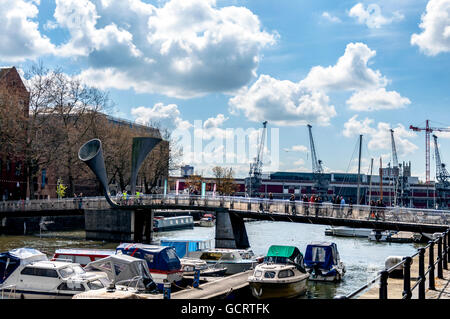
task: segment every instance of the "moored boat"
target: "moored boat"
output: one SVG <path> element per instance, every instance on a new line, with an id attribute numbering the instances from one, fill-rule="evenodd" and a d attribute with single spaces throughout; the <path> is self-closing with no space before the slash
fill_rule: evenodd
<path id="1" fill-rule="evenodd" d="M 166 217 L 156 216 L 154 219 L 154 225 L 153 229 L 155 232 L 166 231 L 176 230 L 189 228 L 193 228 L 194 226 L 194 221 L 192 216 L 186 216 Z"/>
<path id="2" fill-rule="evenodd" d="M 115 250 L 110 250 L 88 249 L 75 249 L 68 248 L 64 249 L 57 249 L 54 254 L 51 260 L 54 261 L 69 261 L 80 264 L 83 268 L 84 267 L 91 262 L 110 256 L 115 254 Z"/>
<path id="3" fill-rule="evenodd" d="M 305 293 L 307 289 L 307 282 L 309 275 L 304 268 L 303 256 L 297 247 L 291 246 L 286 246 L 272 245 L 269 249 L 263 263 L 257 265 L 253 273 L 248 280 L 253 296 L 258 299 L 287 298 L 291 298 L 296 297 Z"/>
<path id="4" fill-rule="evenodd" d="M 325 231 L 325 235 L 330 236 L 349 237 L 368 238 L 372 230 L 368 229 L 360 228 L 354 228 L 342 226 L 343 227 L 334 227 L 326 228 Z"/>
<path id="5" fill-rule="evenodd" d="M 21 248 L 0 254 L 0 271 L 2 274 L 0 281 L 0 288 L 3 297 L 26 299 L 62 299 L 71 298 L 76 294 L 85 291 L 100 289 L 108 286 L 110 282 L 107 278 L 105 273 L 91 273 L 87 272 L 78 264 L 70 262 L 54 261 L 48 260 L 47 256 L 37 250 L 30 248 Z"/>
<path id="6" fill-rule="evenodd" d="M 236 274 L 242 272 L 252 269 L 259 263 L 263 260 L 264 256 L 256 256 L 251 249 L 239 249 L 217 248 L 212 248 L 204 250 L 192 252 L 188 255 L 189 257 L 196 258 L 206 261 L 210 265 L 215 265 L 215 267 L 221 266 L 226 268 L 227 270 L 225 274 L 228 275 Z"/>
<path id="7" fill-rule="evenodd" d="M 314 242 L 307 245 L 305 255 L 305 263 L 306 269 L 310 274 L 309 280 L 316 281 L 330 281 L 337 282 L 341 280 L 345 273 L 345 265 L 340 259 L 336 244 L 331 242 Z"/>
<path id="8" fill-rule="evenodd" d="M 136 258 L 143 259 L 146 261 L 152 277 L 155 282 L 158 286 L 158 289 L 162 290 L 165 283 L 173 283 L 181 280 L 183 274 L 181 270 L 181 263 L 179 258 L 176 253 L 175 249 L 172 247 L 152 245 L 133 243 L 123 243 L 116 248 L 116 253 L 128 255 Z"/>

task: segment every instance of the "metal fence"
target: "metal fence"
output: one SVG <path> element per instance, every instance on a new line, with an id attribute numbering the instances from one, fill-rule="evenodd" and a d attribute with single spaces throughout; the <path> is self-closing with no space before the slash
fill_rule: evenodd
<path id="1" fill-rule="evenodd" d="M 297 216 L 321 217 L 360 220 L 367 220 L 438 225 L 450 225 L 450 211 L 443 210 L 421 209 L 402 207 L 378 207 L 363 205 L 341 205 L 328 202 L 316 203 L 275 199 L 263 199 L 243 197 L 223 196 L 180 195 L 170 194 L 166 195 L 158 194 L 131 196 L 114 196 L 112 200 L 120 206 L 165 205 L 171 210 L 170 206 L 199 207 L 199 209 L 216 208 L 223 208 L 236 211 Z M 111 208 L 104 197 L 77 197 L 64 199 L 16 201 L 6 201 L 0 202 L 0 212 L 55 210 L 78 209 L 106 209 Z"/>
<path id="2" fill-rule="evenodd" d="M 388 283 L 391 272 L 398 270 L 401 266 L 403 269 L 403 284 L 402 299 L 412 299 L 413 291 L 417 288 L 417 299 L 426 299 L 426 284 L 428 275 L 428 289 L 435 290 L 435 283 L 436 271 L 438 279 L 444 279 L 443 274 L 443 269 L 448 270 L 448 264 L 450 261 L 450 228 L 442 233 L 437 233 L 437 238 L 430 241 L 426 247 L 419 248 L 416 253 L 411 256 L 404 257 L 402 261 L 391 267 L 380 272 L 377 277 L 361 287 L 347 295 L 336 296 L 335 299 L 349 299 L 357 297 L 360 293 L 368 289 L 378 282 L 379 284 L 379 299 L 388 299 Z M 418 257 L 418 276 L 416 282 L 411 286 L 412 279 L 411 274 L 411 265 L 414 258 Z M 425 255 L 428 254 L 428 266 L 425 270 Z M 435 247 L 437 247 L 437 254 L 435 257 Z"/>

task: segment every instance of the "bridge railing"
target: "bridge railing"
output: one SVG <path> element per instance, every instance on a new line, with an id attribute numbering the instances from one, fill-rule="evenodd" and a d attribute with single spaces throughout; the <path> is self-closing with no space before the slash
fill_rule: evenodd
<path id="1" fill-rule="evenodd" d="M 416 253 L 411 256 L 404 257 L 402 261 L 391 267 L 380 272 L 376 277 L 366 284 L 352 292 L 346 295 L 337 296 L 335 299 L 350 299 L 359 296 L 361 292 L 366 291 L 378 282 L 379 288 L 378 299 L 389 299 L 389 279 L 391 274 L 402 267 L 403 290 L 401 294 L 401 299 L 412 299 L 414 291 L 417 289 L 416 299 L 426 299 L 426 284 L 428 275 L 428 290 L 436 290 L 435 282 L 435 278 L 444 279 L 443 274 L 443 269 L 448 270 L 448 264 L 450 261 L 450 228 L 444 232 L 435 234 L 435 239 L 430 241 L 426 247 L 419 248 Z M 415 257 L 418 257 L 418 270 L 416 276 L 412 276 L 411 266 Z M 425 260 L 426 254 L 428 254 L 428 261 L 427 266 Z M 435 252 L 437 246 L 437 255 Z"/>
<path id="2" fill-rule="evenodd" d="M 204 209 L 221 207 L 236 211 L 277 214 L 293 216 L 302 216 L 336 218 L 358 220 L 368 220 L 427 224 L 450 225 L 450 211 L 396 207 L 379 207 L 363 205 L 333 204 L 329 202 L 315 203 L 274 199 L 225 196 L 207 196 L 183 194 L 178 195 L 172 194 L 151 194 L 147 195 L 122 197 L 118 196 L 112 197 L 120 206 L 151 205 L 166 205 L 168 210 L 173 206 L 194 206 Z M 7 201 L 0 202 L 0 211 L 5 212 L 47 210 L 88 209 L 109 209 L 109 205 L 103 196 L 90 197 L 49 200 Z"/>

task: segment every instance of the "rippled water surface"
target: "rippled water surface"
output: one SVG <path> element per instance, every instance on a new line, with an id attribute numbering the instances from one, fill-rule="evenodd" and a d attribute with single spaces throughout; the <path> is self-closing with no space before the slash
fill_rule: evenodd
<path id="1" fill-rule="evenodd" d="M 258 255 L 265 255 L 270 245 L 276 244 L 297 246 L 303 254 L 307 244 L 313 241 L 332 241 L 336 243 L 342 260 L 346 267 L 346 273 L 341 283 L 319 283 L 309 282 L 308 293 L 304 298 L 332 298 L 337 295 L 347 294 L 359 288 L 375 277 L 379 271 L 383 269 L 385 259 L 389 256 L 405 256 L 414 254 L 420 246 L 416 244 L 398 243 L 378 243 L 362 238 L 349 238 L 325 236 L 324 231 L 329 226 L 282 222 L 255 221 L 245 223 L 251 248 Z M 94 248 L 109 249 L 114 248 L 120 243 L 108 243 L 96 241 L 88 241 L 84 239 L 85 231 L 74 231 L 70 232 L 44 232 L 31 236 L 0 236 L 0 251 L 2 252 L 21 247 L 30 247 L 35 248 L 51 256 L 56 248 Z M 162 238 L 187 239 L 213 239 L 215 234 L 215 227 L 196 227 L 192 229 L 155 233 L 155 239 Z"/>

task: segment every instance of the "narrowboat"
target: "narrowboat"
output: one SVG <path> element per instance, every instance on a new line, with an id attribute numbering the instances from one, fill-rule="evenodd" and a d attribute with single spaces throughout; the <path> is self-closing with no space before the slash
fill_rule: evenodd
<path id="1" fill-rule="evenodd" d="M 165 217 L 157 216 L 155 217 L 154 218 L 154 225 L 153 229 L 155 232 L 168 231 L 184 229 L 189 228 L 194 228 L 194 221 L 192 216 L 187 216 Z"/>
<path id="2" fill-rule="evenodd" d="M 258 299 L 289 298 L 293 298 L 305 294 L 307 289 L 307 281 L 309 276 L 304 266 L 303 255 L 297 247 L 293 246 L 288 246 L 272 245 L 269 249 L 267 255 L 261 264 L 256 265 L 254 272 L 248 279 L 249 284 L 253 296 Z"/>
<path id="3" fill-rule="evenodd" d="M 307 245 L 306 249 L 304 262 L 307 270 L 310 274 L 309 280 L 316 281 L 330 281 L 337 282 L 341 280 L 345 273 L 345 267 L 340 258 L 336 243 L 330 242 L 314 242 Z"/>

